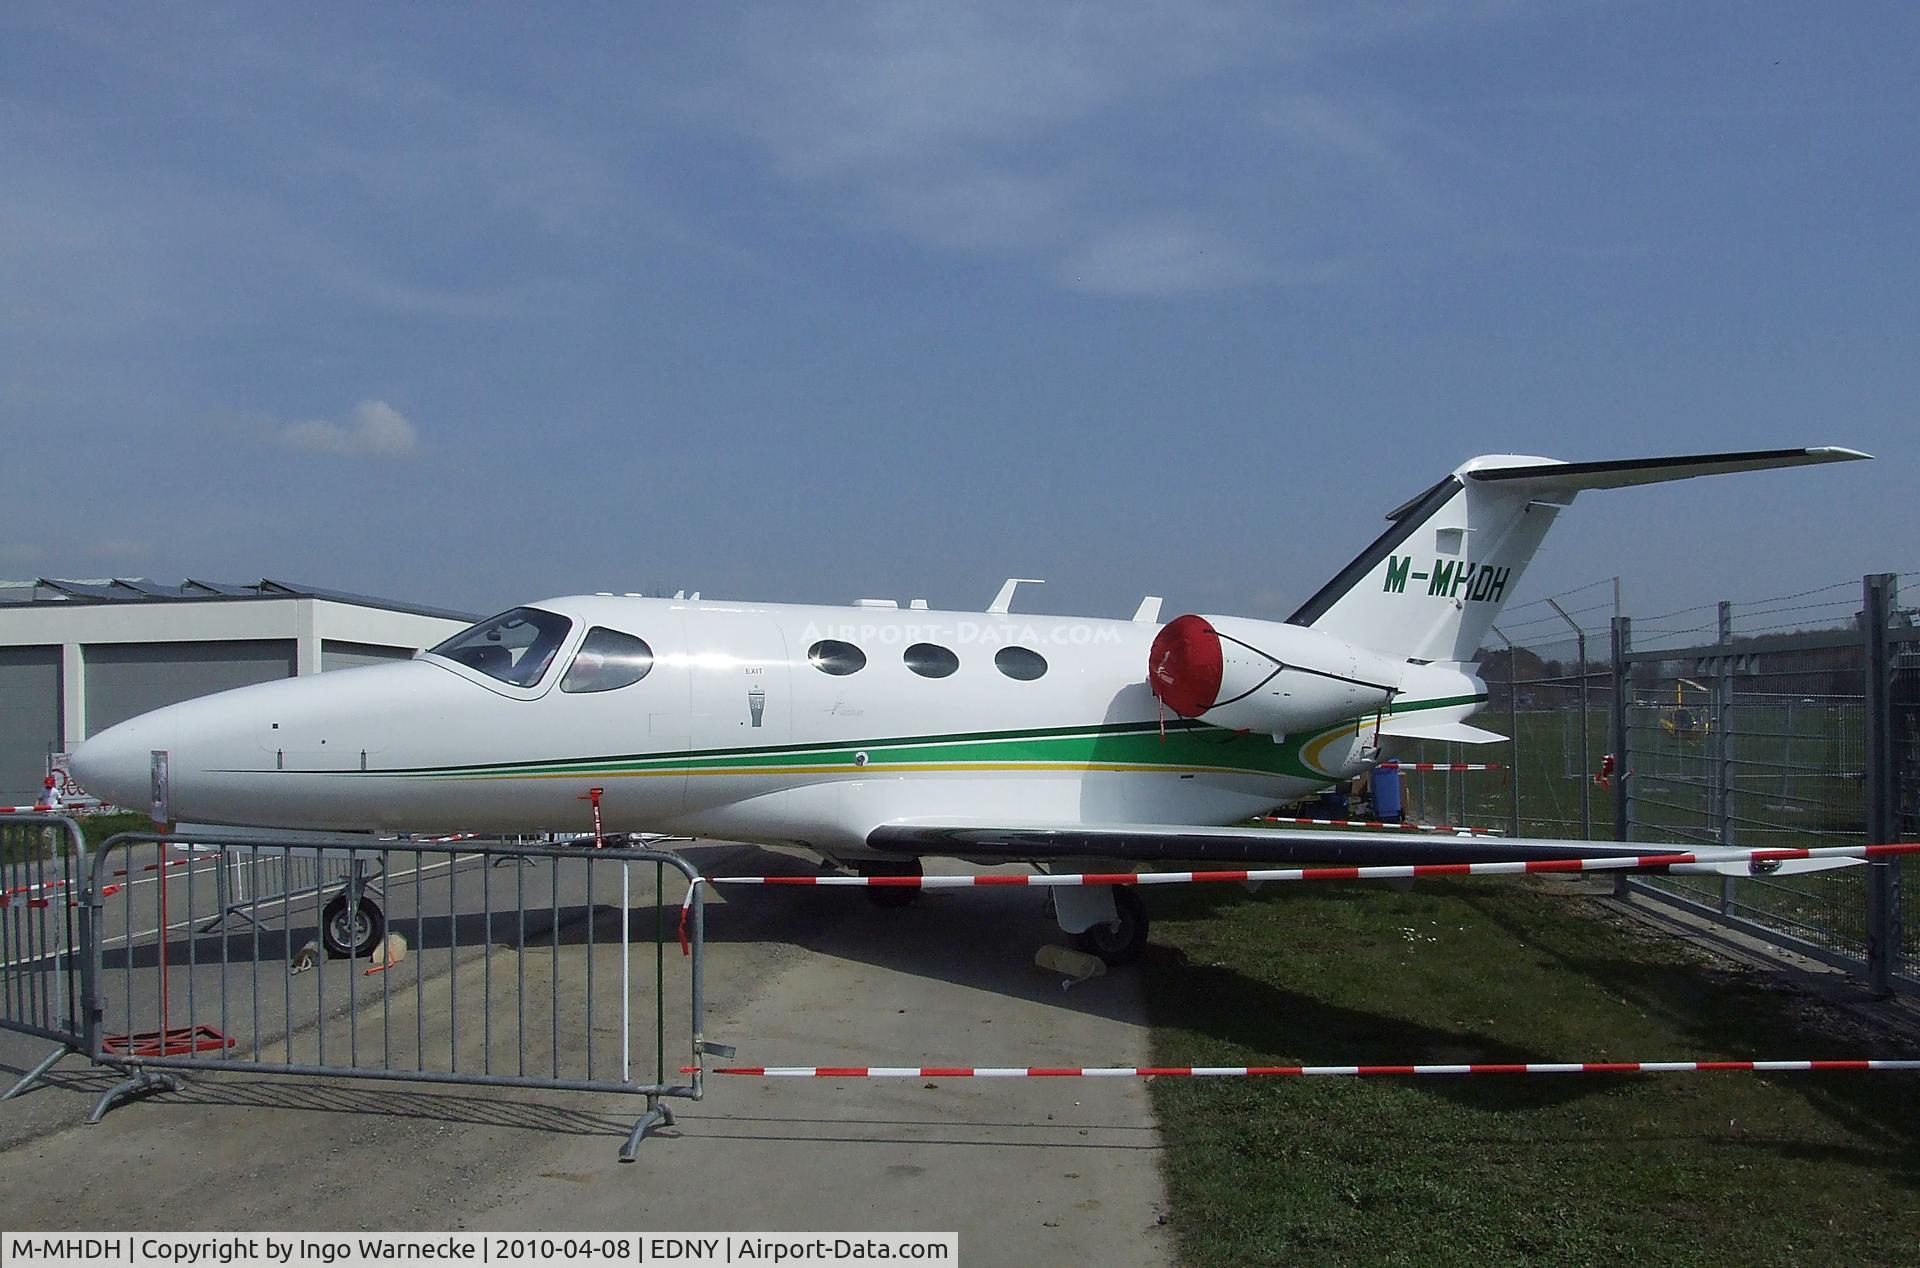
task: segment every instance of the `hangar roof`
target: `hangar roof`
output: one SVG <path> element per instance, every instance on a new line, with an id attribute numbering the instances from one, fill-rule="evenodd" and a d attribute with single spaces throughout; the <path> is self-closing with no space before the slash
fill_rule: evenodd
<path id="1" fill-rule="evenodd" d="M 63 579 L 39 578 L 29 581 L 0 581 L 0 607 L 63 603 L 87 604 L 190 603 L 296 599 L 315 599 L 469 623 L 479 619 L 473 614 L 265 578 L 256 583 L 238 584 L 188 579 L 177 585 L 160 584 L 144 578 Z"/>

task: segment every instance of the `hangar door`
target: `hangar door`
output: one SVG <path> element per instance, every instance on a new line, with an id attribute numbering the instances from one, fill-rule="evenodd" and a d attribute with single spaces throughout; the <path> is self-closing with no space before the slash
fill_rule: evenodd
<path id="1" fill-rule="evenodd" d="M 291 640 L 235 640 L 225 641 L 89 645 L 84 649 L 87 734 L 96 734 L 121 721 L 164 706 L 239 686 L 294 676 L 296 644 Z"/>
<path id="2" fill-rule="evenodd" d="M 0 805 L 32 804 L 43 790 L 47 754 L 59 748 L 61 731 L 60 650 L 58 646 L 0 648 Z"/>
<path id="3" fill-rule="evenodd" d="M 321 667 L 322 672 L 411 659 L 414 653 L 412 649 L 325 639 L 322 644 Z"/>

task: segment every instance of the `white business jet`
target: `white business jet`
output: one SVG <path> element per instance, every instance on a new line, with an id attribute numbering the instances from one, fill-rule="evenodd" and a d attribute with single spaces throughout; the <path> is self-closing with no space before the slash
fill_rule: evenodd
<path id="1" fill-rule="evenodd" d="M 869 601 L 850 607 L 602 596 L 561 597 L 500 613 L 406 662 L 254 685 L 162 709 L 110 728 L 78 749 L 71 770 L 89 792 L 123 805 L 147 804 L 155 753 L 165 752 L 172 815 L 193 822 L 335 830 L 577 832 L 587 825 L 589 789 L 600 788 L 607 829 L 798 845 L 868 874 L 917 874 L 923 855 L 1110 872 L 1116 861 L 1401 863 L 1566 857 L 1607 852 L 1583 841 L 1386 839 L 1357 833 L 1269 831 L 1245 821 L 1369 769 L 1384 738 L 1497 741 L 1465 720 L 1488 700 L 1471 660 L 1555 517 L 1580 491 L 1864 458 L 1852 449 L 1814 448 L 1571 464 L 1537 457 L 1476 457 L 1390 514 L 1389 528 L 1285 622 L 1188 614 L 1163 623 L 1152 598 L 1129 620 L 1015 615 L 1012 580 L 984 614 Z M 1059 923 L 1088 949 L 1118 963 L 1139 954 L 1147 917 L 1131 887 L 1054 889 Z M 911 900 L 911 888 L 872 888 L 878 899 Z"/>

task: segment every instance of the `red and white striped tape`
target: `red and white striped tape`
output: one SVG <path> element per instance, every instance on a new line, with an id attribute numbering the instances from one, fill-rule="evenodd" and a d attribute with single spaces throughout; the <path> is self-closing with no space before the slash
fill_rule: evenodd
<path id="1" fill-rule="evenodd" d="M 1920 1072 L 1920 1060 L 1851 1059 L 1817 1060 L 1647 1061 L 1617 1062 L 1329 1065 L 1185 1067 L 884 1067 L 850 1066 L 722 1067 L 706 1073 L 744 1077 L 861 1079 L 878 1078 L 1335 1077 L 1709 1073 L 1726 1072 L 1777 1073 L 1833 1071 L 1870 1072 Z M 682 1067 L 682 1073 L 695 1073 L 695 1067 Z"/>
<path id="2" fill-rule="evenodd" d="M 1503 764 L 1481 763 L 1452 763 L 1410 762 L 1395 760 L 1378 763 L 1376 770 L 1394 770 L 1424 772 L 1480 772 L 1501 771 L 1507 769 Z"/>
<path id="3" fill-rule="evenodd" d="M 1006 887 L 1046 888 L 1109 885 L 1147 886 L 1218 883 L 1390 880 L 1464 876 L 1659 870 L 1686 865 L 1753 864 L 1811 858 L 1875 858 L 1920 854 L 1920 842 L 1876 845 L 1809 848 L 1754 849 L 1722 852 L 1707 858 L 1688 852 L 1521 861 L 1212 870 L 1207 871 L 909 876 L 798 875 L 794 876 L 700 876 L 690 882 L 683 900 L 679 923 L 679 939 L 683 954 L 690 954 L 687 924 L 695 891 L 699 884 L 860 888 L 952 889 Z"/>
<path id="4" fill-rule="evenodd" d="M 33 893 L 45 890 L 68 887 L 69 882 L 63 879 L 57 879 L 38 883 L 16 886 L 0 893 L 0 897 L 11 897 Z"/>
<path id="5" fill-rule="evenodd" d="M 177 868 L 208 860 L 201 858 L 183 858 L 169 860 L 133 869 L 118 869 L 106 875 L 117 881 L 128 876 L 153 873 L 166 868 Z M 32 885 L 16 887 L 0 894 L 0 907 L 8 906 L 15 897 L 44 889 L 71 888 L 71 883 L 61 878 Z M 112 883 L 100 887 L 99 896 L 104 898 L 116 894 L 126 886 L 121 883 Z M 47 906 L 46 899 L 28 901 L 27 906 Z"/>
<path id="6" fill-rule="evenodd" d="M 1498 830 L 1486 828 L 1444 824 L 1424 824 L 1399 822 L 1266 816 L 1259 816 L 1256 821 L 1292 825 L 1383 830 L 1411 831 L 1474 836 L 1499 836 Z"/>

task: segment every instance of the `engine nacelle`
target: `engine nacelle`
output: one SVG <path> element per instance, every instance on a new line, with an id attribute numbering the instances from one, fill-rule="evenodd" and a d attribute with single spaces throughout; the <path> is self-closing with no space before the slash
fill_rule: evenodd
<path id="1" fill-rule="evenodd" d="M 1382 710 L 1403 687 L 1408 663 L 1299 626 L 1240 618 L 1186 614 L 1171 620 L 1156 636 L 1149 654 L 1148 681 L 1153 694 L 1177 715 L 1232 729 L 1267 732 L 1277 737 L 1326 726 Z"/>

